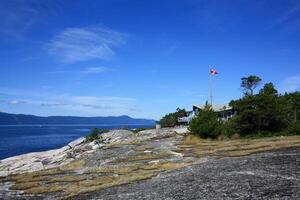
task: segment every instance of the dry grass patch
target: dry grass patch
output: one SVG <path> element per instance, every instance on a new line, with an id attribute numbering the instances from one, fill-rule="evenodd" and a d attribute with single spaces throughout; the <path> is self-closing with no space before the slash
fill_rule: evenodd
<path id="1" fill-rule="evenodd" d="M 150 171 L 163 171 L 175 169 L 186 166 L 188 164 L 186 163 L 166 162 L 165 160 L 165 162 L 149 163 L 145 162 L 141 163 L 136 163 L 118 166 L 116 165 L 107 166 L 105 167 L 95 168 L 89 171 L 88 173 L 108 173 L 117 175 L 124 174 L 132 173 L 137 172 L 149 170 Z"/>
<path id="2" fill-rule="evenodd" d="M 112 162 L 115 163 L 126 162 L 139 161 L 143 161 L 159 159 L 166 158 L 172 155 L 172 154 L 164 152 L 160 153 L 146 153 L 133 156 L 126 157 L 117 159 Z"/>
<path id="3" fill-rule="evenodd" d="M 59 168 L 63 171 L 68 171 L 82 169 L 84 166 L 85 165 L 85 161 L 83 160 L 75 160 Z"/>
<path id="4" fill-rule="evenodd" d="M 73 182 L 86 180 L 86 176 L 82 175 L 63 175 L 65 176 L 60 176 L 51 178 L 48 182 L 47 180 L 47 183 L 51 183 L 66 182 Z"/>
<path id="5" fill-rule="evenodd" d="M 51 169 L 43 170 L 40 171 L 32 172 L 21 174 L 11 175 L 6 177 L 3 181 L 10 181 L 19 183 L 36 182 L 40 181 L 44 181 L 48 180 L 50 176 L 60 175 L 63 174 L 63 170 L 62 172 L 59 168 L 55 168 Z"/>
<path id="6" fill-rule="evenodd" d="M 67 198 L 81 194 L 92 192 L 109 187 L 127 184 L 130 183 L 137 181 L 145 180 L 151 178 L 156 175 L 156 173 L 150 172 L 140 172 L 136 173 L 130 173 L 118 176 L 104 177 L 98 177 L 97 179 L 93 179 L 85 182 L 80 182 L 77 184 L 73 184 L 67 187 L 64 191 L 64 198 Z"/>
<path id="7" fill-rule="evenodd" d="M 138 164 L 132 164 L 128 165 L 123 165 L 117 166 L 119 165 L 113 165 L 102 167 L 92 169 L 87 173 L 103 173 L 108 174 L 106 173 L 115 174 L 121 174 L 130 173 L 134 171 L 138 170 L 139 166 Z"/>
<path id="8" fill-rule="evenodd" d="M 11 188 L 11 189 L 24 191 L 24 194 L 41 195 L 41 194 L 56 193 L 63 199 L 86 193 L 91 192 L 110 187 L 126 184 L 151 178 L 157 175 L 161 172 L 181 168 L 191 164 L 192 163 L 182 163 L 168 162 L 166 161 L 153 163 L 145 162 L 132 162 L 125 165 L 120 165 L 120 163 L 104 167 L 94 168 L 82 174 L 77 174 L 69 170 L 71 169 L 76 170 L 81 167 L 84 167 L 84 162 L 80 160 L 71 163 L 66 166 L 56 169 L 48 170 L 20 175 L 14 180 L 15 184 Z M 138 161 L 151 160 L 170 156 L 172 154 L 166 153 L 162 153 L 158 154 L 146 154 L 133 156 L 124 160 Z M 55 174 L 54 178 L 51 174 Z"/>
<path id="9" fill-rule="evenodd" d="M 31 188 L 40 186 L 41 185 L 37 182 L 21 182 L 23 183 L 18 183 L 10 187 L 11 190 L 24 190 L 29 189 Z"/>
<path id="10" fill-rule="evenodd" d="M 50 185 L 43 185 L 24 190 L 24 194 L 34 194 L 32 195 L 42 194 L 58 192 L 62 192 L 66 189 L 66 185 L 61 185 L 55 184 L 57 185 L 52 184 Z"/>
<path id="11" fill-rule="evenodd" d="M 164 171 L 177 169 L 189 165 L 184 163 L 169 163 L 165 162 L 163 163 L 149 164 L 145 164 L 133 165 L 123 166 L 123 169 L 127 170 L 121 170 L 121 168 L 112 168 L 115 170 L 110 171 L 118 174 L 119 175 L 102 176 L 86 181 L 82 181 L 75 185 L 68 187 L 66 191 L 64 191 L 67 197 L 74 196 L 84 193 L 96 191 L 105 188 L 120 185 L 126 184 L 151 178 L 157 175 L 159 172 Z M 126 171 L 127 173 L 123 173 Z M 106 170 L 103 171 L 107 172 Z"/>
<path id="12" fill-rule="evenodd" d="M 300 147 L 300 136 L 276 137 L 271 138 L 249 139 L 243 139 L 231 140 L 219 141 L 207 139 L 201 139 L 196 136 L 189 135 L 181 142 L 177 144 L 178 149 L 177 152 L 182 153 L 186 156 L 202 157 L 203 156 L 215 156 L 219 157 L 226 156 L 241 156 L 248 155 L 253 153 L 284 148 L 295 147 Z"/>

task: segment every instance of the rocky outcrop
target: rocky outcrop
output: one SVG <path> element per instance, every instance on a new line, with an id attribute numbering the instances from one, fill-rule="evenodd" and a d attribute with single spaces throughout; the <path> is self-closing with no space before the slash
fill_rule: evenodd
<path id="1" fill-rule="evenodd" d="M 101 135 L 103 139 L 102 141 L 86 142 L 84 137 L 78 138 L 78 139 L 59 149 L 51 150 L 43 152 L 38 152 L 21 155 L 8 158 L 0 161 L 0 177 L 15 174 L 30 172 L 62 166 L 78 158 L 83 155 L 91 153 L 100 149 L 104 147 L 108 143 L 112 144 L 131 143 L 144 141 L 149 139 L 173 136 L 178 133 L 188 132 L 186 128 L 167 128 L 165 129 L 160 129 L 158 130 L 154 129 L 143 131 L 137 133 L 127 130 L 112 130 L 108 132 Z"/>
<path id="2" fill-rule="evenodd" d="M 187 130 L 183 128 L 170 128 L 157 130 L 147 130 L 136 133 L 126 130 L 114 130 L 106 134 L 99 140 L 92 142 L 79 142 L 68 151 L 68 158 L 74 160 L 65 165 L 57 163 L 59 167 L 27 173 L 0 177 L 0 199 L 23 199 L 27 200 L 38 199 L 150 199 L 215 199 L 230 199 L 238 197 L 242 198 L 255 197 L 253 198 L 273 197 L 274 180 L 277 185 L 276 195 L 285 195 L 287 190 L 291 195 L 287 196 L 276 196 L 282 198 L 289 197 L 299 199 L 298 185 L 299 179 L 297 172 L 300 143 L 300 136 L 279 137 L 248 140 L 225 140 L 221 141 L 206 139 L 200 139 L 192 135 L 184 136 Z M 277 149 L 282 149 L 294 147 L 295 151 L 283 151 L 283 155 L 273 157 L 272 154 L 259 154 L 263 157 L 249 156 L 249 154 Z M 265 189 L 249 191 L 249 183 L 260 189 L 265 186 Z M 28 169 L 31 163 L 25 163 Z M 21 162 L 19 159 L 14 162 Z M 19 169 L 23 166 L 19 164 Z"/>
<path id="3" fill-rule="evenodd" d="M 35 171 L 43 169 L 47 169 L 59 166 L 66 164 L 82 155 L 82 153 L 87 152 L 89 149 L 84 142 L 86 140 L 82 137 L 59 149 L 52 150 L 41 152 L 30 153 L 22 155 L 11 157 L 0 161 L 0 176 L 4 176 L 14 174 L 29 172 Z"/>

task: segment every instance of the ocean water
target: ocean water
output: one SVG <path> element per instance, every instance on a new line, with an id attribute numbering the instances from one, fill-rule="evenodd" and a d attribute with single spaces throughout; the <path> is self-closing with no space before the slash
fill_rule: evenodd
<path id="1" fill-rule="evenodd" d="M 0 160 L 9 157 L 26 153 L 32 152 L 36 152 L 59 148 L 64 146 L 70 142 L 82 136 L 87 135 L 92 128 L 107 129 L 112 129 L 125 127 L 128 128 L 142 128 L 151 127 L 148 125 L 84 125 L 9 125 L 7 126 L 0 126 Z"/>

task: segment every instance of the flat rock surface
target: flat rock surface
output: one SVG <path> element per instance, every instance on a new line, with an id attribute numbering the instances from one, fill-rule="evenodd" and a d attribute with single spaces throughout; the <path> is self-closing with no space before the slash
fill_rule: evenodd
<path id="1" fill-rule="evenodd" d="M 89 150 L 90 146 L 88 142 L 79 139 L 60 149 L 46 152 L 28 154 L 0 161 L 0 171 L 7 174 L 7 169 L 14 170 L 7 176 L 0 176 L 0 199 L 88 199 L 223 199 L 300 199 L 300 136 L 276 137 L 253 139 L 219 140 L 201 139 L 192 135 L 186 135 L 187 128 L 169 128 L 157 130 L 153 129 L 137 132 L 131 132 L 127 130 L 114 130 L 102 136 L 110 141 L 99 149 Z M 42 163 L 47 169 L 39 170 L 40 166 L 33 166 L 34 163 Z"/>
<path id="2" fill-rule="evenodd" d="M 300 199 L 300 148 L 293 148 L 254 154 L 247 156 L 235 158 L 224 158 L 216 160 L 210 160 L 201 164 L 197 164 L 187 167 L 168 172 L 162 173 L 152 179 L 121 186 L 113 187 L 84 195 L 78 196 L 72 199 L 109 199 L 113 200 L 118 199 L 166 199 L 170 200 L 181 199 Z"/>

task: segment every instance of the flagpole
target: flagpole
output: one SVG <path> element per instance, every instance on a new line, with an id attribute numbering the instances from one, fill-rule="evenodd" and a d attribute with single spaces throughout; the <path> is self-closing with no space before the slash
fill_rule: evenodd
<path id="1" fill-rule="evenodd" d="M 211 71 L 212 67 L 213 66 L 209 65 L 209 69 L 210 81 L 210 105 L 213 106 L 212 104 L 213 104 L 212 100 L 213 102 L 212 98 L 213 100 L 212 91 L 212 75 Z"/>

